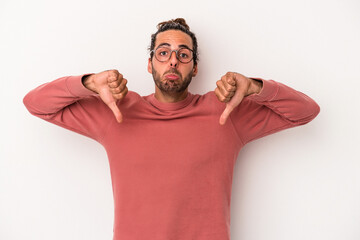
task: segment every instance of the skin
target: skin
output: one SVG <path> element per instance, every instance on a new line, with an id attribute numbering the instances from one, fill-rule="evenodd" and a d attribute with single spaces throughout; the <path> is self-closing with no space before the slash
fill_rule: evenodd
<path id="1" fill-rule="evenodd" d="M 262 83 L 263 82 L 248 78 L 241 74 L 234 72 L 227 72 L 222 78 L 216 82 L 217 87 L 214 91 L 219 101 L 226 103 L 226 107 L 221 116 L 220 117 L 219 124 L 224 125 L 231 112 L 240 104 L 244 97 L 248 96 L 252 94 L 256 94 L 260 92 L 262 88 Z"/>
<path id="2" fill-rule="evenodd" d="M 197 66 L 191 61 L 185 64 L 180 62 L 176 57 L 174 51 L 167 62 L 160 62 L 154 57 L 148 59 L 148 72 L 152 74 L 155 82 L 155 96 L 159 101 L 168 103 L 180 101 L 186 98 L 188 91 L 188 87 L 192 78 L 196 76 L 198 70 Z M 219 101 L 226 103 L 225 109 L 221 115 L 219 121 L 220 125 L 224 125 L 227 119 L 234 108 L 240 104 L 244 97 L 261 92 L 262 86 L 262 82 L 244 76 L 244 75 L 234 72 L 228 72 L 219 79 L 216 83 L 217 86 L 214 91 Z M 108 70 L 95 74 L 89 75 L 83 78 L 83 85 L 87 88 L 98 94 L 103 101 L 112 111 L 117 121 L 121 123 L 123 118 L 121 113 L 115 102 L 122 99 L 126 96 L 128 90 L 126 85 L 128 81 L 116 70 Z M 180 46 L 185 45 L 192 49 L 193 47 L 192 40 L 190 36 L 183 32 L 178 30 L 168 30 L 157 35 L 155 45 L 155 49 L 160 45 L 165 44 L 173 50 L 177 50 Z M 169 79 L 169 75 L 176 75 L 179 79 Z"/>
<path id="3" fill-rule="evenodd" d="M 96 74 L 92 74 L 85 77 L 82 82 L 85 87 L 94 92 L 98 94 L 102 100 L 112 111 L 117 121 L 117 122 L 121 123 L 123 119 L 122 115 L 119 109 L 116 104 L 116 101 L 123 99 L 126 95 L 128 91 L 127 85 L 127 80 L 116 70 L 108 70 Z"/>
<path id="4" fill-rule="evenodd" d="M 196 76 L 197 72 L 197 65 L 194 65 L 193 60 L 188 63 L 181 63 L 177 58 L 175 52 L 173 52 L 170 58 L 167 62 L 159 62 L 155 57 L 149 58 L 148 63 L 148 72 L 152 74 L 154 79 L 155 85 L 155 96 L 159 101 L 164 102 L 175 102 L 180 101 L 186 98 L 188 91 L 187 85 L 191 82 L 191 78 Z M 158 34 L 155 43 L 154 50 L 160 45 L 165 44 L 173 50 L 177 50 L 180 46 L 184 45 L 193 50 L 192 40 L 190 36 L 183 32 L 178 30 L 167 30 L 169 31 L 162 32 Z M 179 76 L 179 79 L 174 81 L 166 78 L 166 74 L 173 73 Z M 176 91 L 177 88 L 181 88 L 181 85 L 185 85 L 187 87 L 181 91 Z"/>

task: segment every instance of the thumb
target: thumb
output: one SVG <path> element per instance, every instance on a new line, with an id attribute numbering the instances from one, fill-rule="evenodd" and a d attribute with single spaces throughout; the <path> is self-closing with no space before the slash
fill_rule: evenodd
<path id="1" fill-rule="evenodd" d="M 228 103 L 226 103 L 226 107 L 221 116 L 220 117 L 220 122 L 219 120 L 220 125 L 224 125 L 227 119 L 234 108 L 233 106 Z"/>
<path id="2" fill-rule="evenodd" d="M 243 92 L 238 89 L 235 94 L 231 99 L 230 101 L 226 103 L 226 107 L 221 116 L 219 121 L 220 125 L 224 125 L 230 114 L 233 110 L 236 107 L 240 104 L 244 97 L 245 96 Z"/>
<path id="3" fill-rule="evenodd" d="M 116 101 L 112 95 L 108 88 L 102 88 L 101 90 L 100 88 L 99 94 L 104 103 L 111 109 L 116 118 L 117 122 L 121 123 L 123 119 L 122 116 L 122 115 L 116 103 Z"/>
<path id="4" fill-rule="evenodd" d="M 113 101 L 107 104 L 107 105 L 112 111 L 115 116 L 116 119 L 118 123 L 121 123 L 122 121 L 122 115 L 115 101 Z"/>

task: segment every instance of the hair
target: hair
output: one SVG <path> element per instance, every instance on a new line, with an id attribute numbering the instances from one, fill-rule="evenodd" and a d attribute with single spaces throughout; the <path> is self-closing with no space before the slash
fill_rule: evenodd
<path id="1" fill-rule="evenodd" d="M 162 22 L 157 25 L 157 32 L 151 35 L 151 43 L 149 48 L 150 54 L 151 59 L 152 59 L 154 54 L 153 52 L 155 45 L 156 38 L 159 33 L 169 30 L 179 30 L 187 34 L 191 37 L 193 45 L 193 57 L 194 65 L 196 65 L 199 59 L 198 58 L 198 48 L 197 41 L 196 37 L 194 33 L 190 31 L 190 27 L 186 23 L 185 19 L 181 18 L 178 18 Z"/>

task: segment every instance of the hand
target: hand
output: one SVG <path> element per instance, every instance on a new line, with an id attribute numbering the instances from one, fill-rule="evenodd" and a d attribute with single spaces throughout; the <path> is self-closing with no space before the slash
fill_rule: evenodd
<path id="1" fill-rule="evenodd" d="M 216 82 L 217 88 L 215 89 L 215 93 L 220 102 L 226 102 L 226 107 L 221 116 L 219 122 L 222 125 L 224 125 L 228 117 L 235 107 L 239 105 L 245 96 L 255 93 L 259 93 L 262 88 L 262 82 L 252 79 L 248 78 L 241 74 L 233 72 L 227 72 L 220 80 Z"/>
<path id="2" fill-rule="evenodd" d="M 124 98 L 128 91 L 127 86 L 126 88 L 127 80 L 116 70 L 109 70 L 87 76 L 83 80 L 83 85 L 87 88 L 99 94 L 99 95 L 102 100 L 112 111 L 115 116 L 116 120 L 120 123 L 122 122 L 122 115 L 119 109 L 116 104 L 116 100 L 120 100 Z"/>

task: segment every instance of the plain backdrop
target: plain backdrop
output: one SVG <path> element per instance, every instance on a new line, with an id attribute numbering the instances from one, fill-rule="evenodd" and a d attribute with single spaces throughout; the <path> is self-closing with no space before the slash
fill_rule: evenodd
<path id="1" fill-rule="evenodd" d="M 279 81 L 311 96 L 322 107 L 319 116 L 307 125 L 283 131 L 250 143 L 241 151 L 234 170 L 231 210 L 231 234 L 233 240 L 356 240 L 360 239 L 360 154 L 359 147 L 360 27 L 360 2 L 356 0 L 297 0 L 196 1 L 192 0 L 174 1 L 108 1 L 104 0 L 20 1 L 0 0 L 0 108 L 1 112 L 0 177 L 0 240 L 100 240 L 112 239 L 113 221 L 113 201 L 109 167 L 105 151 L 101 145 L 90 139 L 46 122 L 29 114 L 21 101 L 26 93 L 41 84 L 64 76 L 98 72 L 117 68 L 128 80 L 128 88 L 146 96 L 154 91 L 152 76 L 146 70 L 150 35 L 155 32 L 157 23 L 177 17 L 184 17 L 198 38 L 200 55 L 199 73 L 190 86 L 190 92 L 201 94 L 215 89 L 215 82 L 228 71 L 235 71 L 250 77 L 258 77 Z"/>

